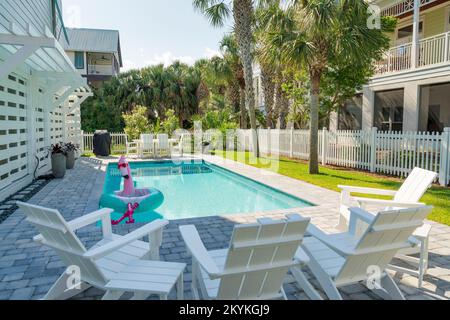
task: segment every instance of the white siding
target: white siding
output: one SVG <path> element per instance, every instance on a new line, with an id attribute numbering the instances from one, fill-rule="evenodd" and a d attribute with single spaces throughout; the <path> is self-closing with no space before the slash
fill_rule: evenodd
<path id="1" fill-rule="evenodd" d="M 52 9 L 50 0 L 0 0 L 0 25 L 7 29 L 9 28 L 9 21 L 14 21 L 17 27 L 19 27 L 24 33 L 27 29 L 27 24 L 29 24 L 33 32 L 37 35 L 41 35 L 45 33 L 45 27 L 52 29 Z"/>

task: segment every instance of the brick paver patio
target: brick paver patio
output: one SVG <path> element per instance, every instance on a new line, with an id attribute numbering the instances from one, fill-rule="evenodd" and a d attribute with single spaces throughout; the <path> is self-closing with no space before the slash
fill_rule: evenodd
<path id="1" fill-rule="evenodd" d="M 288 192 L 318 205 L 314 207 L 272 213 L 215 217 L 212 207 L 211 217 L 172 221 L 165 230 L 161 256 L 162 260 L 191 263 L 178 230 L 179 225 L 192 224 L 196 225 L 207 248 L 211 250 L 226 248 L 235 224 L 251 222 L 260 216 L 278 217 L 282 214 L 291 213 L 299 213 L 304 216 L 312 218 L 312 223 L 327 231 L 333 232 L 333 226 L 337 223 L 339 194 L 286 177 L 261 171 L 255 168 L 209 156 L 207 160 L 251 178 Z M 0 225 L 0 300 L 16 299 L 38 299 L 43 297 L 53 283 L 66 268 L 52 250 L 35 243 L 31 240 L 36 234 L 35 229 L 24 221 L 24 215 L 18 210 Z M 28 202 L 58 209 L 68 221 L 98 209 L 98 202 L 102 192 L 106 165 L 109 160 L 79 159 L 75 169 L 70 171 L 63 180 L 54 180 L 47 185 Z M 408 299 L 450 299 L 450 227 L 433 223 L 433 228 L 430 246 L 430 268 L 423 289 L 417 289 L 417 280 L 414 276 L 396 274 L 395 278 Z M 344 299 L 377 299 L 374 295 L 363 285 L 352 285 L 341 289 Z M 101 239 L 101 231 L 95 225 L 81 230 L 78 234 L 88 248 Z M 308 299 L 293 283 L 286 283 L 285 289 L 289 299 Z M 99 299 L 104 293 L 97 289 L 90 289 L 76 299 Z M 191 298 L 190 288 L 191 268 L 189 264 L 185 276 L 185 298 Z M 124 235 L 140 225 L 116 227 L 114 231 Z M 316 281 L 312 278 L 312 283 L 317 287 Z"/>

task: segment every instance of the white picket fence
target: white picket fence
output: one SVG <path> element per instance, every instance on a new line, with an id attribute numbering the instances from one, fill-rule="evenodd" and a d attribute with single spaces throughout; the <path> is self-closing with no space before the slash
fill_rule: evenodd
<path id="1" fill-rule="evenodd" d="M 323 165 L 331 165 L 369 171 L 382 174 L 402 177 L 406 177 L 416 166 L 439 173 L 439 182 L 443 185 L 448 185 L 450 181 L 450 128 L 446 128 L 444 133 L 413 132 L 381 132 L 374 129 L 370 131 L 334 131 L 322 130 L 319 134 L 319 141 L 318 145 L 319 159 Z M 259 145 L 261 153 L 303 160 L 309 160 L 309 131 L 303 130 L 265 130 L 258 130 Z M 252 134 L 250 130 L 238 130 L 238 137 L 241 147 L 253 152 Z"/>
<path id="2" fill-rule="evenodd" d="M 111 133 L 111 140 L 112 138 L 111 148 L 113 153 L 126 153 L 127 149 L 126 150 L 127 137 L 125 133 Z M 94 148 L 93 137 L 94 139 L 94 133 L 90 133 L 82 132 L 82 142 L 81 149 L 82 153 L 84 153 L 88 152 L 92 153 Z"/>
<path id="3" fill-rule="evenodd" d="M 319 159 L 323 165 L 330 165 L 368 171 L 393 176 L 406 177 L 416 166 L 439 173 L 439 182 L 446 187 L 450 181 L 450 128 L 446 128 L 443 133 L 413 132 L 381 132 L 375 128 L 370 131 L 329 131 L 325 129 L 319 132 L 319 141 L 318 145 Z M 261 153 L 267 155 L 271 155 L 303 160 L 309 160 L 309 145 L 310 133 L 306 130 L 282 130 L 260 129 L 257 134 Z M 237 149 L 241 151 L 253 151 L 253 135 L 251 130 L 235 130 L 235 136 L 237 143 Z M 122 133 L 112 133 L 112 152 L 121 153 L 126 152 L 126 135 Z M 83 133 L 83 152 L 93 151 L 93 133 Z M 209 132 L 203 134 L 203 141 L 219 140 Z M 191 139 L 184 138 L 184 141 L 190 143 Z M 189 150 L 191 146 L 185 146 L 185 151 Z"/>

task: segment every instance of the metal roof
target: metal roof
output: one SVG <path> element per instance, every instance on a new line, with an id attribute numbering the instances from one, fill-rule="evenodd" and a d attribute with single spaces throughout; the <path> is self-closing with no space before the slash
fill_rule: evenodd
<path id="1" fill-rule="evenodd" d="M 69 43 L 63 40 L 63 46 L 65 50 L 70 51 L 100 52 L 103 53 L 115 53 L 118 55 L 120 64 L 122 67 L 122 61 L 119 31 L 115 30 L 111 30 L 76 28 L 67 28 Z"/>

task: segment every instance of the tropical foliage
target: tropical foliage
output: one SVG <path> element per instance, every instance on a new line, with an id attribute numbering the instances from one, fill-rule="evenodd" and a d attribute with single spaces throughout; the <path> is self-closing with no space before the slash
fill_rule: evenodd
<path id="1" fill-rule="evenodd" d="M 127 135 L 129 139 L 139 139 L 141 134 L 144 133 L 149 132 L 150 127 L 147 115 L 147 108 L 140 106 L 136 106 L 131 113 L 127 113 L 123 114 L 123 117 L 126 125 L 124 130 Z"/>

